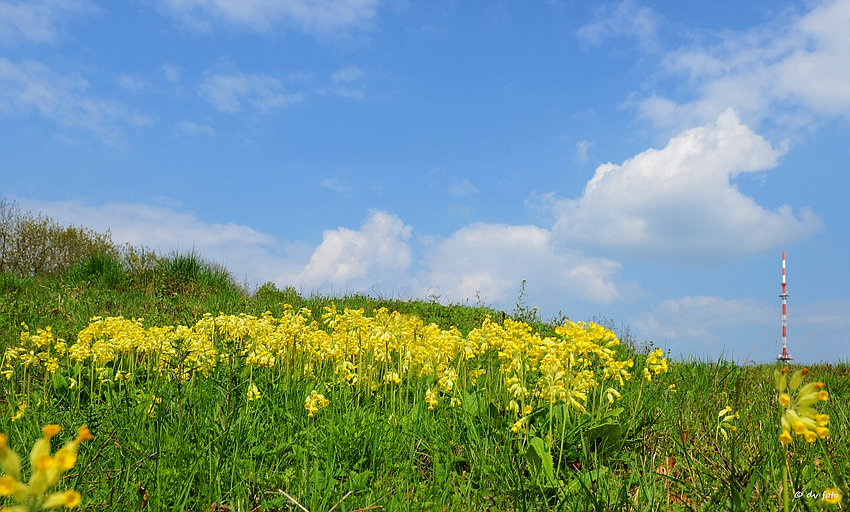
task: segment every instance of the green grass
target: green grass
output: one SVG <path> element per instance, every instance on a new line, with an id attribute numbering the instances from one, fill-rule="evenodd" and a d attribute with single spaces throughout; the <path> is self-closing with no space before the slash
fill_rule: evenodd
<path id="1" fill-rule="evenodd" d="M 104 386 L 70 386 L 71 368 L 52 375 L 39 369 L 1 382 L 0 427 L 17 453 L 26 454 L 44 424 L 57 423 L 64 427 L 55 446 L 70 438 L 79 425 L 87 423 L 94 434 L 63 483 L 83 493 L 82 510 L 182 510 L 431 510 L 637 510 L 778 510 L 781 506 L 783 453 L 778 442 L 780 409 L 773 388 L 773 365 L 740 367 L 724 360 L 671 362 L 670 371 L 647 382 L 642 377 L 645 354 L 620 351 L 636 360 L 632 375 L 615 406 L 608 407 L 602 388 L 589 395 L 589 414 L 564 416 L 563 407 L 532 413 L 533 436 L 512 435 L 512 417 L 481 386 L 465 388 L 462 406 L 429 410 L 421 398 L 425 386 L 389 397 L 340 385 L 323 390 L 332 404 L 311 420 L 304 411 L 304 399 L 316 385 L 311 381 L 279 372 L 252 370 L 236 357 L 231 364 L 219 364 L 208 377 L 177 384 L 174 379 L 156 379 Z M 521 304 L 508 314 L 485 307 L 424 301 L 386 300 L 361 295 L 301 297 L 294 289 L 265 285 L 250 296 L 223 271 L 204 262 L 197 254 L 173 255 L 132 266 L 112 256 L 93 256 L 60 275 L 33 278 L 0 273 L 0 350 L 18 344 L 22 321 L 34 331 L 47 325 L 70 345 L 94 315 L 145 319 L 145 325 L 191 325 L 206 313 L 281 315 L 284 303 L 309 310 L 319 323 L 322 308 L 333 301 L 339 310 L 363 308 L 368 316 L 383 306 L 467 334 L 488 316 L 498 323 L 511 316 L 527 320 L 545 337 L 554 329 Z M 831 416 L 829 438 L 809 444 L 797 438 L 790 450 L 792 477 L 803 497 L 791 502 L 797 510 L 816 510 L 824 503 L 804 495 L 837 486 L 846 496 L 850 465 L 848 426 L 848 365 L 813 366 L 807 380 L 823 380 L 831 398 L 817 407 Z M 717 434 L 718 412 L 728 405 L 741 414 L 728 440 Z M 263 390 L 263 398 L 247 403 L 245 396 L 251 381 Z M 12 421 L 22 400 L 28 404 L 20 420 Z"/>

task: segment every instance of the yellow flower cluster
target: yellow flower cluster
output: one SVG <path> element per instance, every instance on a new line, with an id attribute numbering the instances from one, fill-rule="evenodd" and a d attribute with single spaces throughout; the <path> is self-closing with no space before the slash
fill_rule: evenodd
<path id="1" fill-rule="evenodd" d="M 658 348 L 648 355 L 644 369 L 644 376 L 647 381 L 651 381 L 653 374 L 657 375 L 668 371 L 668 366 L 667 359 L 663 357 L 663 351 L 659 348 Z"/>
<path id="2" fill-rule="evenodd" d="M 805 377 L 808 373 L 808 369 L 799 370 L 793 373 L 789 383 L 786 376 L 787 367 L 780 371 L 775 369 L 774 374 L 775 387 L 778 393 L 778 401 L 783 410 L 779 440 L 784 445 L 790 445 L 793 440 L 791 432 L 802 437 L 808 442 L 813 442 L 820 438 L 825 438 L 830 433 L 827 427 L 829 420 L 829 415 L 819 413 L 812 407 L 816 402 L 828 400 L 828 392 L 822 388 L 826 385 L 822 382 L 809 383 L 800 388 Z"/>
<path id="3" fill-rule="evenodd" d="M 4 355 L 4 365 L 2 373 L 9 381 L 15 372 L 15 365 L 25 368 L 30 367 L 43 368 L 52 374 L 59 366 L 59 358 L 65 354 L 67 348 L 64 340 L 55 337 L 50 326 L 43 329 L 37 329 L 35 336 L 30 333 L 27 324 L 22 323 L 24 330 L 20 336 L 20 345 L 6 348 Z"/>
<path id="4" fill-rule="evenodd" d="M 52 455 L 50 453 L 50 443 L 52 438 L 62 430 L 59 425 L 48 425 L 42 428 L 43 436 L 35 442 L 30 455 L 30 462 L 32 473 L 29 483 L 25 485 L 21 480 L 21 465 L 19 456 L 8 447 L 6 435 L 0 433 L 0 463 L 5 474 L 0 479 L 0 495 L 12 497 L 20 505 L 5 509 L 14 512 L 33 510 L 37 507 L 48 509 L 55 509 L 63 506 L 71 508 L 79 505 L 81 497 L 75 490 L 47 493 L 61 478 L 63 474 L 74 466 L 77 460 L 77 450 L 81 443 L 93 437 L 85 425 L 80 428 L 76 438 L 70 441 Z"/>
<path id="5" fill-rule="evenodd" d="M 326 408 L 330 403 L 330 401 L 324 397 L 324 395 L 318 393 L 316 390 L 312 390 L 311 394 L 306 397 L 304 408 L 308 413 L 308 417 L 312 418 L 318 412 L 320 408 Z"/>
<path id="6" fill-rule="evenodd" d="M 620 343 L 612 331 L 594 323 L 568 322 L 555 328 L 555 337 L 543 337 L 524 322 L 507 319 L 502 326 L 488 319 L 464 337 L 454 326 L 444 331 L 435 324 L 425 325 L 421 319 L 382 308 L 369 318 L 362 309 L 338 311 L 333 303 L 324 308 L 321 324 L 311 320 L 311 311 L 285 305 L 280 319 L 267 312 L 262 315 L 205 315 L 192 326 L 144 326 L 144 320 L 119 317 L 93 317 L 71 346 L 52 336 L 49 327 L 32 336 L 27 329 L 21 336 L 21 346 L 7 349 L 3 366 L 9 371 L 40 365 L 53 372 L 60 364 L 87 364 L 101 385 L 123 382 L 153 374 L 166 375 L 185 381 L 199 373 L 205 376 L 222 361 L 239 358 L 250 368 L 275 369 L 290 378 L 323 376 L 332 370 L 337 384 L 375 391 L 382 386 L 396 386 L 415 377 L 429 381 L 425 399 L 430 410 L 439 406 L 441 395 L 451 395 L 450 404 L 459 405 L 462 395 L 458 390 L 476 384 L 495 360 L 500 374 L 489 376 L 488 383 L 504 386 L 505 400 L 518 399 L 524 411 L 529 402 L 551 405 L 560 402 L 584 413 L 588 392 L 606 381 L 608 402 L 621 398 L 616 386 L 631 378 L 632 360 L 619 360 L 614 348 Z M 647 359 L 647 368 L 657 375 L 667 370 L 667 361 L 659 349 Z M 248 389 L 247 400 L 261 398 L 255 386 Z"/>

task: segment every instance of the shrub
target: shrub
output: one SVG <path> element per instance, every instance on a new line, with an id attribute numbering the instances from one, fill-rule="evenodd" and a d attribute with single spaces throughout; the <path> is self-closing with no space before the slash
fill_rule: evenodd
<path id="1" fill-rule="evenodd" d="M 113 243 L 109 232 L 99 233 L 89 229 L 74 226 L 64 227 L 48 217 L 40 214 L 35 216 L 28 212 L 22 213 L 17 204 L 2 198 L 0 202 L 0 272 L 11 272 L 21 275 L 44 275 L 57 274 L 65 271 L 93 255 L 100 254 L 117 257 L 119 251 Z"/>

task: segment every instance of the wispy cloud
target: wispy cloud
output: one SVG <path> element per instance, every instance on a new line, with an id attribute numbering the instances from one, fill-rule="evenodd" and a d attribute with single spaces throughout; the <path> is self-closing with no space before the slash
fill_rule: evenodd
<path id="1" fill-rule="evenodd" d="M 128 92 L 135 94 L 145 91 L 153 90 L 153 87 L 151 83 L 140 78 L 129 75 L 120 75 L 117 80 L 118 86 Z"/>
<path id="2" fill-rule="evenodd" d="M 169 63 L 165 63 L 160 66 L 161 70 L 166 79 L 170 82 L 175 83 L 180 81 L 181 74 L 181 70 L 179 67 Z"/>
<path id="3" fill-rule="evenodd" d="M 96 14 L 100 9 L 92 2 L 85 0 L 39 0 L 17 3 L 12 3 L 0 0 L 0 44 L 12 44 L 20 42 L 49 43 L 57 41 L 60 37 L 64 26 L 68 19 L 77 16 Z"/>
<path id="4" fill-rule="evenodd" d="M 360 100 L 366 99 L 366 95 L 363 90 L 361 82 L 365 75 L 363 71 L 355 66 L 347 66 L 333 73 L 331 77 L 333 84 L 329 87 L 318 90 L 319 94 L 332 94 L 343 97 Z"/>
<path id="5" fill-rule="evenodd" d="M 632 0 L 624 0 L 616 4 L 613 8 L 600 10 L 597 16 L 597 20 L 592 23 L 584 25 L 577 30 L 576 35 L 583 43 L 592 46 L 598 45 L 607 39 L 617 37 L 625 37 L 635 39 L 639 45 L 647 49 L 654 48 L 657 42 L 657 31 L 661 20 L 649 7 L 642 7 Z"/>
<path id="6" fill-rule="evenodd" d="M 780 244 L 802 239 L 822 229 L 822 221 L 808 208 L 802 208 L 797 216 L 787 204 L 774 211 L 768 211 L 740 192 L 729 180 L 741 173 L 760 171 L 774 167 L 782 153 L 742 123 L 731 109 L 723 113 L 714 123 L 682 132 L 661 149 L 649 149 L 618 165 L 610 163 L 599 166 L 579 199 L 551 200 L 551 208 L 557 218 L 553 231 L 558 242 L 571 246 L 607 250 L 660 261 L 684 263 L 714 263 L 760 252 Z"/>
<path id="7" fill-rule="evenodd" d="M 336 192 L 343 195 L 349 195 L 351 192 L 351 186 L 346 182 L 342 180 L 334 178 L 329 178 L 321 181 L 319 184 L 320 187 Z"/>
<path id="8" fill-rule="evenodd" d="M 0 57 L 0 112 L 9 115 L 22 115 L 34 110 L 44 117 L 70 127 L 78 127 L 88 130 L 109 143 L 118 143 L 124 135 L 124 127 L 129 126 L 141 126 L 152 123 L 151 118 L 135 111 L 115 100 L 105 100 L 87 94 L 88 82 L 80 75 L 76 73 L 61 75 L 53 71 L 47 66 L 39 62 L 27 61 L 16 63 Z"/>
<path id="9" fill-rule="evenodd" d="M 303 97 L 301 93 L 291 93 L 285 90 L 280 80 L 264 74 L 249 74 L 236 73 L 232 74 L 208 74 L 199 88 L 201 96 L 214 106 L 218 111 L 226 113 L 236 113 L 245 109 L 247 105 L 260 112 L 266 112 L 284 107 L 292 103 L 301 101 Z"/>
<path id="10" fill-rule="evenodd" d="M 775 358 L 781 348 L 780 312 L 778 303 L 769 304 L 754 298 L 729 299 L 715 296 L 688 296 L 665 300 L 650 310 L 631 317 L 629 323 L 640 339 L 653 340 L 657 345 L 670 347 L 675 355 L 680 351 L 685 355 L 704 356 L 703 351 L 716 353 L 722 346 L 726 356 L 734 355 L 737 360 L 747 359 L 759 361 L 769 361 Z M 846 357 L 850 352 L 844 341 L 850 332 L 850 317 L 847 298 L 831 301 L 822 301 L 801 305 L 791 321 L 789 351 L 798 360 L 812 362 L 819 360 L 834 360 Z"/>
<path id="11" fill-rule="evenodd" d="M 214 129 L 208 125 L 204 124 L 200 124 L 186 120 L 188 121 L 183 121 L 176 124 L 176 128 L 182 133 L 190 136 L 203 135 L 213 137 L 217 134 Z"/>
<path id="12" fill-rule="evenodd" d="M 368 28 L 376 16 L 379 0 L 290 0 L 280 1 L 258 0 L 159 0 L 165 11 L 181 22 L 196 30 L 205 31 L 220 23 L 244 28 L 263 33 L 271 31 L 276 24 L 290 25 L 323 37 L 338 35 L 352 30 Z"/>
<path id="13" fill-rule="evenodd" d="M 729 299 L 713 296 L 689 296 L 664 301 L 650 311 L 635 316 L 630 319 L 631 325 L 636 328 L 640 336 L 653 340 L 694 338 L 706 343 L 716 343 L 722 341 L 715 330 L 719 327 L 763 326 L 770 318 L 773 307 L 751 298 L 737 299 Z"/>
<path id="14" fill-rule="evenodd" d="M 334 83 L 348 83 L 360 79 L 364 74 L 362 70 L 355 66 L 349 66 L 339 70 L 332 75 L 332 79 Z"/>
<path id="15" fill-rule="evenodd" d="M 592 147 L 593 143 L 589 141 L 585 140 L 581 140 L 576 143 L 576 160 L 582 165 L 588 162 L 588 150 Z"/>
<path id="16" fill-rule="evenodd" d="M 478 189 L 472 185 L 469 179 L 465 178 L 462 180 L 453 175 L 451 185 L 447 188 L 450 194 L 457 197 L 461 197 L 473 195 L 478 193 Z"/>

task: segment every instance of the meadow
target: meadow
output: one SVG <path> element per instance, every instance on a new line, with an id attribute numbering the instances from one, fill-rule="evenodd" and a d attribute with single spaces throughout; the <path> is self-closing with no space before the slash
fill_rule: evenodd
<path id="1" fill-rule="evenodd" d="M 514 311 L 428 300 L 393 300 L 357 295 L 337 297 L 307 296 L 266 283 L 252 294 L 197 254 L 160 256 L 127 248 L 84 255 L 44 273 L 0 266 L 0 433 L 0 502 L 14 511 L 73 506 L 83 510 L 305 511 L 426 510 L 633 510 L 637 511 L 842 509 L 848 490 L 848 365 L 738 365 L 728 361 L 674 361 L 650 343 L 636 343 L 627 328 L 605 319 L 584 323 L 563 316 L 545 322 L 523 302 L 522 289 Z"/>

